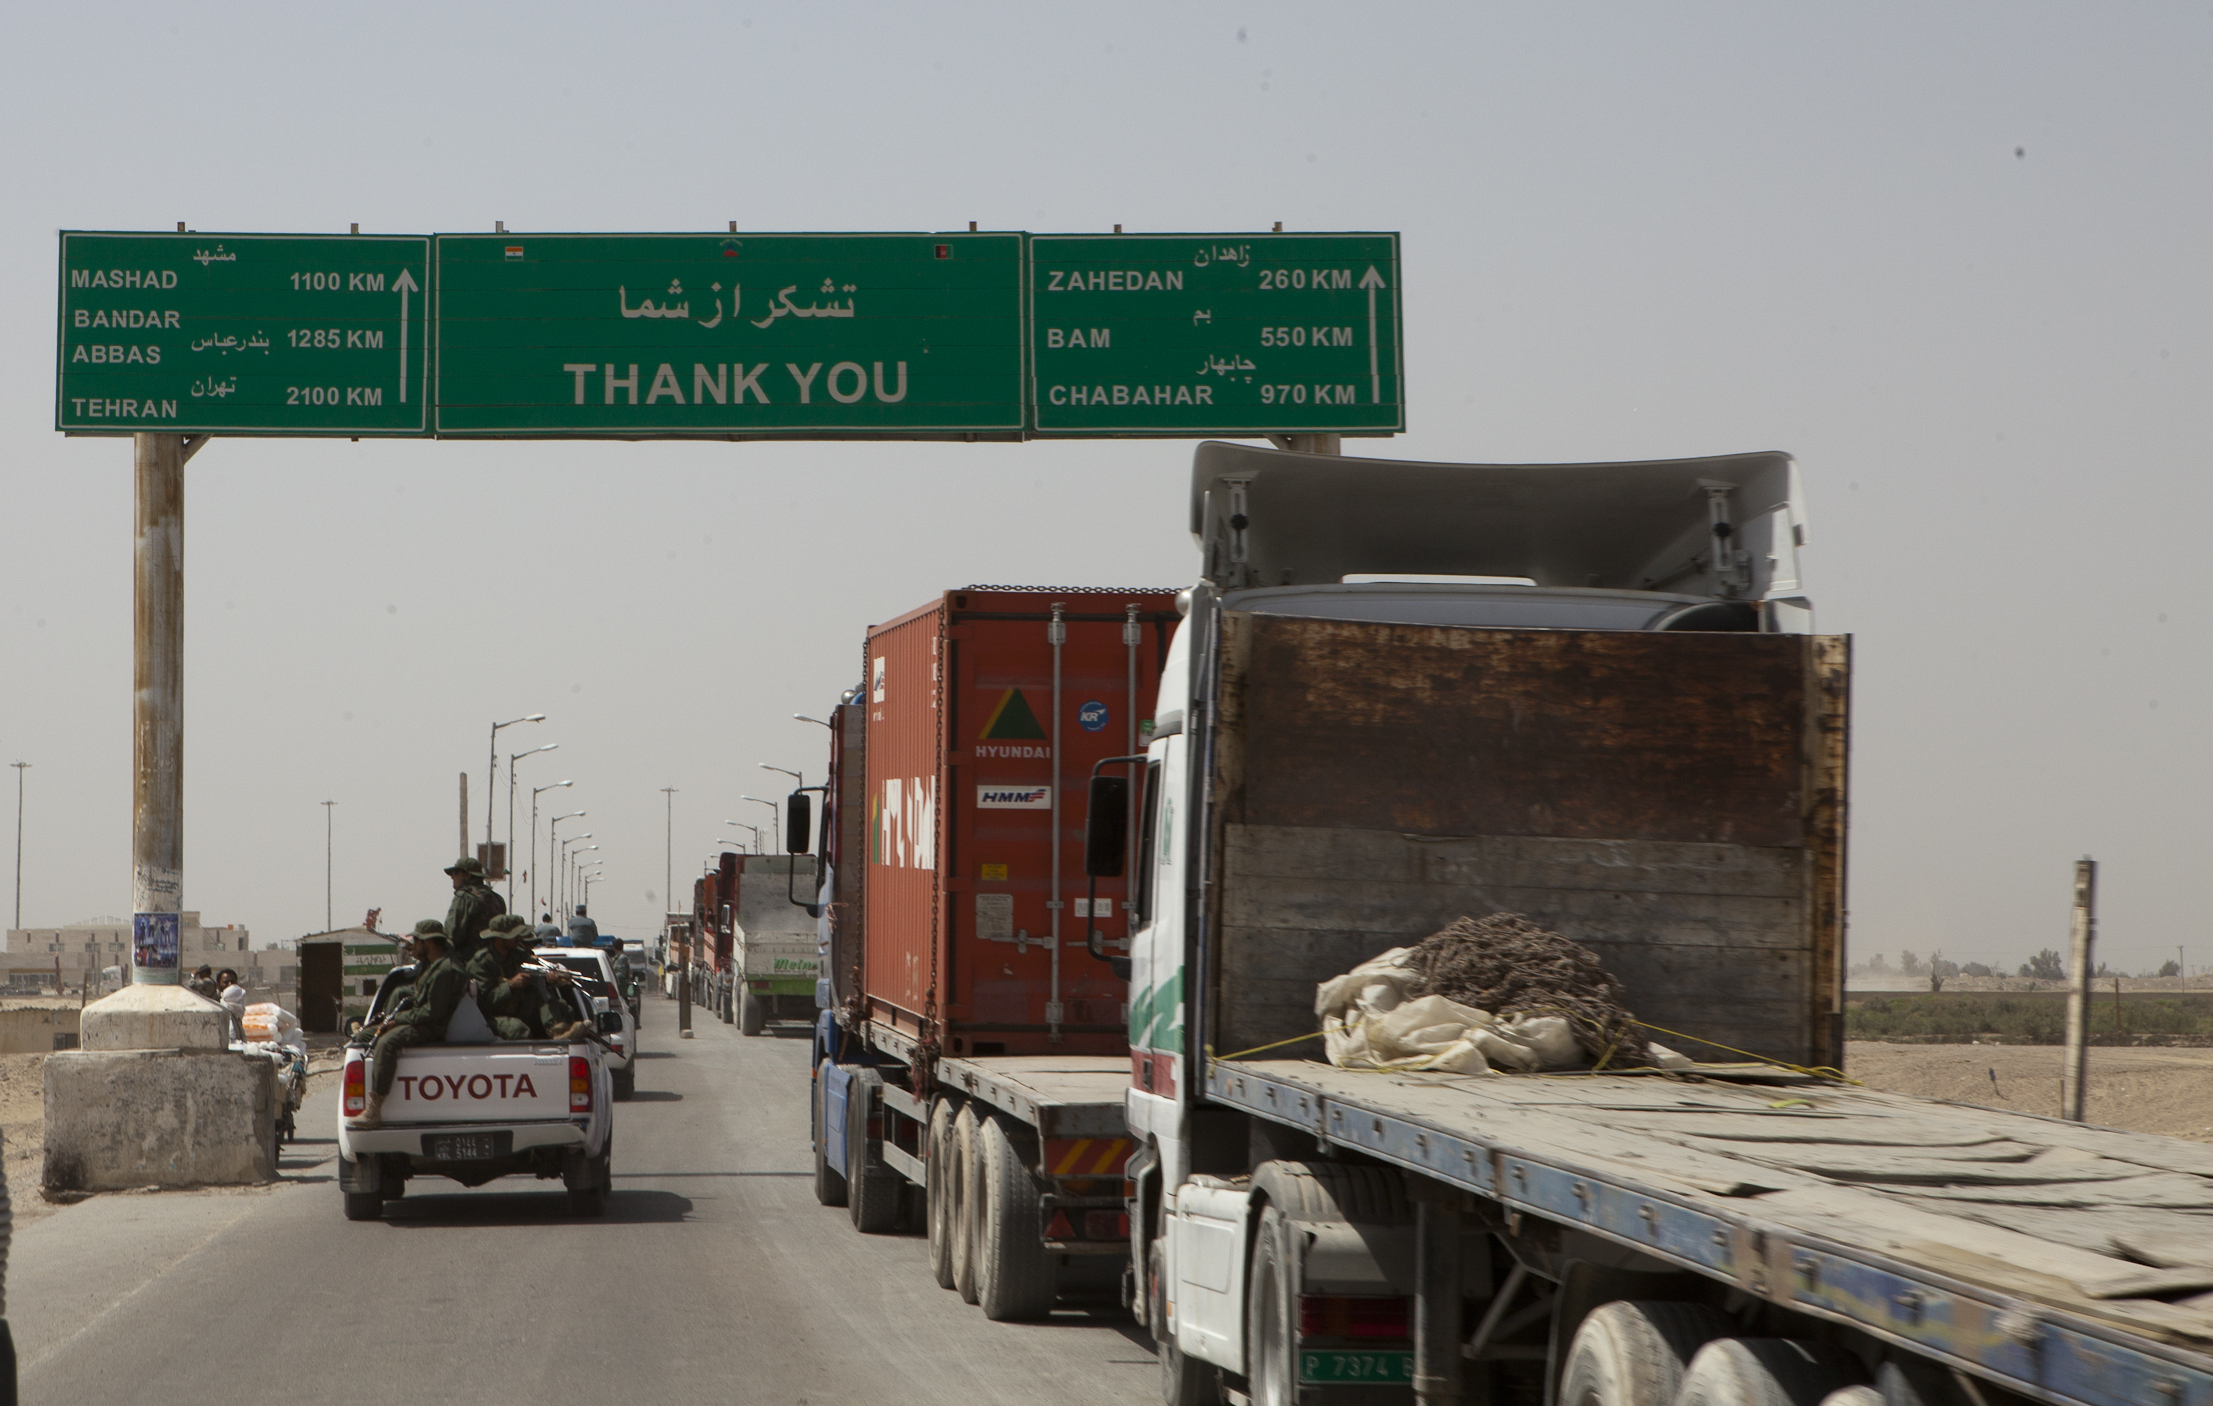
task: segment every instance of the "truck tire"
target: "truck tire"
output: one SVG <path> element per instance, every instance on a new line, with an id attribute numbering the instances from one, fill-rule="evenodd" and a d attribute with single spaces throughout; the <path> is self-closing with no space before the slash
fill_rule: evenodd
<path id="1" fill-rule="evenodd" d="M 955 1238 L 958 1166 L 953 1131 L 955 1112 L 954 1100 L 940 1097 L 931 1104 L 926 1162 L 925 1211 L 931 1272 L 940 1288 L 955 1288 Z"/>
<path id="2" fill-rule="evenodd" d="M 976 1105 L 964 1102 L 953 1122 L 953 1162 L 956 1172 L 953 1188 L 953 1286 L 965 1303 L 978 1303 L 976 1279 L 978 1220 L 976 1203 L 980 1179 L 976 1163 L 978 1139 Z"/>
<path id="3" fill-rule="evenodd" d="M 381 1219 L 383 1198 L 380 1192 L 345 1192 L 343 1196 L 345 1218 L 350 1221 L 372 1221 Z"/>
<path id="4" fill-rule="evenodd" d="M 1820 1406 L 1826 1397 L 1851 1383 L 1852 1372 L 1834 1353 L 1816 1344 L 1780 1338 L 1724 1338 L 1711 1341 L 1698 1350 L 1687 1368 L 1673 1406 Z"/>
<path id="5" fill-rule="evenodd" d="M 604 1214 L 608 1194 L 611 1188 L 611 1135 L 599 1156 L 586 1162 L 573 1177 L 565 1177 L 570 1213 L 578 1217 L 597 1217 Z"/>
<path id="6" fill-rule="evenodd" d="M 1263 1207 L 1254 1235 L 1248 1277 L 1246 1345 L 1251 1406 L 1294 1406 L 1298 1399 L 1297 1376 L 1292 1358 L 1296 1337 L 1297 1264 L 1290 1242 L 1291 1221 L 1282 1208 L 1271 1203 Z"/>
<path id="7" fill-rule="evenodd" d="M 979 1301 L 988 1320 L 999 1321 L 1031 1321 L 1049 1314 L 1056 1296 L 1056 1256 L 1044 1247 L 1041 1191 L 1025 1150 L 1035 1145 L 1032 1130 L 1004 1115 L 994 1115 L 977 1123 L 983 1172 L 980 1259 L 976 1273 Z"/>
<path id="8" fill-rule="evenodd" d="M 749 988 L 741 987 L 739 993 L 738 1027 L 741 1035 L 750 1037 L 762 1035 L 767 1017 L 765 1000 L 756 996 Z"/>
<path id="9" fill-rule="evenodd" d="M 1560 1406 L 1673 1406 L 1689 1363 L 1705 1343 L 1729 1334 L 1735 1324 L 1725 1314 L 1705 1305 L 1670 1302 L 1617 1300 L 1594 1309 L 1583 1321 L 1571 1344 L 1557 1400 Z"/>
<path id="10" fill-rule="evenodd" d="M 881 1162 L 880 1155 L 871 1158 L 866 1116 L 875 1109 L 882 1076 L 872 1069 L 859 1070 L 848 1087 L 847 1178 L 849 1214 L 855 1229 L 865 1234 L 888 1234 L 898 1223 L 903 1177 Z M 856 1111 L 862 1116 L 858 1130 L 853 1127 Z"/>
<path id="11" fill-rule="evenodd" d="M 829 1078 L 833 1063 L 825 1057 L 818 1066 L 813 1096 L 814 1185 L 818 1203 L 825 1206 L 842 1206 L 846 1203 L 847 1189 L 844 1175 L 831 1167 L 827 1157 Z"/>
<path id="12" fill-rule="evenodd" d="M 618 1101 L 628 1101 L 634 1096 L 636 1088 L 636 1072 L 634 1066 L 613 1072 L 612 1079 L 613 1097 Z"/>
<path id="13" fill-rule="evenodd" d="M 1182 1353 L 1169 1328 L 1165 1279 L 1165 1253 L 1162 1244 L 1156 1240 L 1149 1250 L 1147 1284 L 1147 1321 L 1154 1338 L 1163 1406 L 1219 1406 L 1223 1399 L 1219 1369 Z"/>

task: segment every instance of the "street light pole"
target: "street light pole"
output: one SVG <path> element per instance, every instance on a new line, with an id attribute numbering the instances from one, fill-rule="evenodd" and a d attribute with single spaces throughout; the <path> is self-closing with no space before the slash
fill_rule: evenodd
<path id="1" fill-rule="evenodd" d="M 539 874 L 536 864 L 536 844 L 538 825 L 538 796 L 545 790 L 563 788 L 574 784 L 569 780 L 547 785 L 532 790 L 533 814 L 531 835 L 532 853 L 530 874 L 531 892 L 531 906 L 534 911 L 537 907 L 537 886 Z"/>
<path id="2" fill-rule="evenodd" d="M 557 886 L 555 896 L 556 902 L 566 909 L 567 901 L 567 869 L 570 853 L 566 846 L 591 838 L 592 832 L 585 832 L 560 843 L 559 863 L 556 872 Z M 568 916 L 565 910 L 562 919 L 564 927 Z"/>
<path id="3" fill-rule="evenodd" d="M 565 820 L 583 816 L 585 812 L 581 810 L 551 819 L 548 823 L 549 846 L 548 851 L 549 866 L 555 866 L 559 842 L 557 830 L 558 824 Z M 555 875 L 547 875 L 548 886 L 547 897 L 553 904 L 558 905 L 558 894 L 554 887 Z M 537 887 L 534 879 L 533 884 L 533 907 L 537 906 Z"/>
<path id="4" fill-rule="evenodd" d="M 673 890 L 673 796 L 678 788 L 664 787 L 663 792 L 666 798 L 666 818 L 664 899 L 664 937 L 666 928 L 666 915 L 678 911 Z"/>
<path id="5" fill-rule="evenodd" d="M 334 800 L 327 800 L 321 803 L 326 810 L 326 921 L 325 932 L 333 931 L 332 879 L 333 867 L 333 814 Z"/>
<path id="6" fill-rule="evenodd" d="M 18 811 L 16 831 L 16 851 L 14 913 L 14 928 L 21 929 L 21 911 L 20 904 L 23 842 L 24 794 L 25 771 L 33 764 L 20 760 L 11 764 L 18 771 Z"/>
<path id="7" fill-rule="evenodd" d="M 749 795 L 741 795 L 740 799 L 748 802 L 767 805 L 771 806 L 775 834 L 781 843 L 782 828 L 780 802 L 753 797 Z"/>
<path id="8" fill-rule="evenodd" d="M 487 858 L 493 841 L 494 801 L 496 788 L 497 733 L 504 728 L 524 722 L 544 721 L 545 714 L 534 714 L 492 725 L 488 750 L 488 771 L 485 798 L 487 808 L 485 842 Z"/>
<path id="9" fill-rule="evenodd" d="M 516 774 L 515 763 L 522 757 L 556 749 L 559 744 L 547 744 L 510 755 L 510 775 L 507 841 L 505 867 L 507 883 L 506 900 L 511 911 L 514 898 L 514 881 L 513 860 L 514 800 L 516 784 Z"/>

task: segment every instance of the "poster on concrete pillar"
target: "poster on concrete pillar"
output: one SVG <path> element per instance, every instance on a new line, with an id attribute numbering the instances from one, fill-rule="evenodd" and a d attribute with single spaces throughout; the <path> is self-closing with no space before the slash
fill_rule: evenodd
<path id="1" fill-rule="evenodd" d="M 171 913 L 135 913 L 133 919 L 134 965 L 141 968 L 177 969 L 180 959 L 179 914 Z"/>

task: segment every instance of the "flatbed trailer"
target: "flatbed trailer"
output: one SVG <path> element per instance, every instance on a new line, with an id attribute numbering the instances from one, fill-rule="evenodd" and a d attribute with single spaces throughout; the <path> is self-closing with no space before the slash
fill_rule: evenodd
<path id="1" fill-rule="evenodd" d="M 1851 641 L 1815 633 L 1797 570 L 1805 519 L 1796 467 L 1782 454 L 1584 465 L 1453 465 L 1341 459 L 1209 443 L 1195 454 L 1191 523 L 1206 563 L 1164 667 L 1132 853 L 1117 853 L 1121 797 L 1096 788 L 1089 814 L 1093 872 L 1132 871 L 1130 1307 L 1152 1333 L 1170 1406 L 1784 1406 L 2213 1403 L 2213 1148 L 1874 1091 L 1841 1079 Z M 1338 1069 L 1323 1059 L 1316 987 L 1462 918 L 1512 913 L 1597 955 L 1653 1037 L 1690 1058 L 1747 1060 L 1637 1072 L 1455 1073 Z"/>
<path id="2" fill-rule="evenodd" d="M 1312 1135 L 1317 1143 L 1471 1193 L 1523 1228 L 1560 1227 L 1811 1319 L 1859 1331 L 1938 1367 L 2039 1400 L 2118 1406 L 2213 1399 L 2213 1270 L 2146 1266 L 2144 1259 L 2213 1260 L 2213 1147 L 2023 1114 L 1905 1097 L 1854 1085 L 1738 1066 L 1690 1074 L 1469 1076 L 1349 1071 L 1306 1060 L 1214 1061 L 1205 1087 L 1215 1102 Z"/>

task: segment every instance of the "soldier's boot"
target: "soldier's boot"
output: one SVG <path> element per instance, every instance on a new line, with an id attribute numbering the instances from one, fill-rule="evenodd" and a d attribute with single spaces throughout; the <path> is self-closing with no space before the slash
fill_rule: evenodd
<path id="1" fill-rule="evenodd" d="M 365 1107 L 362 1113 L 346 1120 L 348 1128 L 354 1130 L 376 1130 L 382 1127 L 381 1111 L 387 1097 L 384 1093 L 372 1092 L 368 1094 Z"/>

